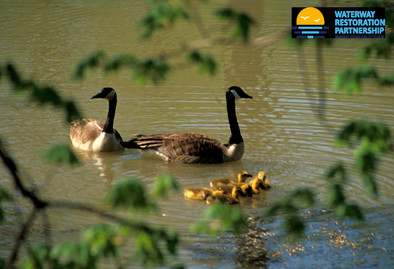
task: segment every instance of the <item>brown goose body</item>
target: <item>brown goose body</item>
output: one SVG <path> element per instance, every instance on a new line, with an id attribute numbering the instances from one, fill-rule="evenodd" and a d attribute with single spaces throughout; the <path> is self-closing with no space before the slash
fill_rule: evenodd
<path id="1" fill-rule="evenodd" d="M 118 132 L 113 127 L 117 100 L 116 93 L 112 88 L 105 88 L 101 90 L 102 91 L 91 98 L 101 98 L 109 100 L 109 107 L 107 121 L 104 123 L 94 119 L 82 119 L 71 122 L 70 133 L 70 139 L 74 147 L 86 151 L 99 152 L 118 151 L 123 149 L 122 143 L 122 138 Z"/>
<path id="2" fill-rule="evenodd" d="M 244 144 L 237 121 L 235 107 L 235 100 L 241 98 L 253 98 L 248 95 L 239 87 L 233 86 L 228 89 L 226 93 L 227 113 L 231 132 L 231 136 L 228 143 L 224 144 L 215 139 L 205 135 L 194 133 L 170 134 L 139 135 L 127 142 L 123 142 L 122 145 L 127 148 L 135 148 L 141 150 L 142 153 L 151 152 L 167 161 L 186 163 L 204 163 L 206 164 L 240 160 L 244 152 Z"/>

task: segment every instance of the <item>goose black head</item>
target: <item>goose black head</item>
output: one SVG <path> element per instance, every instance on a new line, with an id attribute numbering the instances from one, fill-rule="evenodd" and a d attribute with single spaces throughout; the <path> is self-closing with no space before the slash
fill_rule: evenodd
<path id="1" fill-rule="evenodd" d="M 236 86 L 232 86 L 228 88 L 227 93 L 231 93 L 233 95 L 235 99 L 246 98 L 252 99 L 253 97 L 245 93 L 240 87 Z"/>
<path id="2" fill-rule="evenodd" d="M 105 87 L 97 94 L 91 97 L 91 99 L 100 98 L 104 99 L 111 100 L 116 96 L 116 93 L 114 89 L 109 87 Z"/>

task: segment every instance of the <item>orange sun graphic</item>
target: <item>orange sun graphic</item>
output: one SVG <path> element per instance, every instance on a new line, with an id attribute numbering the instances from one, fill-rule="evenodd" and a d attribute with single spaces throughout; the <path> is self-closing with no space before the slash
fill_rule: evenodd
<path id="1" fill-rule="evenodd" d="M 297 17 L 296 25 L 324 25 L 325 23 L 323 14 L 317 9 L 313 7 L 307 7 L 300 11 Z"/>

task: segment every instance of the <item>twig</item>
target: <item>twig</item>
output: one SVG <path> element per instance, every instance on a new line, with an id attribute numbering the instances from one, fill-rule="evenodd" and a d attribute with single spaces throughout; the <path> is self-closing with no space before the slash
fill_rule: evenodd
<path id="1" fill-rule="evenodd" d="M 34 220 L 35 219 L 39 209 L 35 207 L 34 206 L 29 216 L 21 228 L 16 239 L 15 238 L 15 243 L 10 254 L 5 268 L 10 269 L 14 268 L 14 263 L 17 261 L 20 247 L 25 240 L 29 229 L 31 226 Z"/>
<path id="2" fill-rule="evenodd" d="M 13 178 L 13 179 L 16 189 L 20 191 L 22 195 L 31 200 L 35 207 L 38 209 L 44 208 L 47 204 L 46 202 L 37 197 L 34 191 L 29 190 L 24 186 L 22 181 L 18 174 L 18 170 L 16 164 L 11 157 L 9 157 L 2 144 L 1 138 L 0 140 L 0 155 L 3 161 L 5 166 L 6 166 Z"/>

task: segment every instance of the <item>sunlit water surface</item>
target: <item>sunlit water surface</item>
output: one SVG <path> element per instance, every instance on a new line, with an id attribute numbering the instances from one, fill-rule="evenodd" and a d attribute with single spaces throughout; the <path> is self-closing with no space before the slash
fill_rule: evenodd
<path id="1" fill-rule="evenodd" d="M 193 3 L 203 22 L 203 27 L 189 27 L 185 22 L 170 31 L 160 32 L 147 42 L 142 42 L 136 23 L 150 8 L 141 1 L 130 2 L 118 1 L 0 1 L 0 64 L 13 61 L 24 75 L 35 77 L 40 83 L 56 85 L 63 95 L 77 101 L 85 116 L 105 120 L 107 109 L 106 101 L 88 99 L 106 85 L 117 89 L 118 103 L 115 125 L 125 139 L 136 133 L 196 132 L 210 135 L 226 143 L 229 136 L 224 94 L 228 86 L 237 85 L 253 96 L 253 100 L 242 100 L 237 103 L 238 118 L 247 149 L 242 161 L 216 165 L 183 165 L 143 158 L 138 151 L 127 150 L 121 153 L 94 154 L 78 152 L 84 164 L 75 168 L 54 167 L 40 158 L 40 153 L 51 145 L 69 141 L 69 131 L 61 113 L 48 107 L 41 108 L 10 92 L 6 83 L 2 82 L 0 94 L 0 134 L 12 156 L 17 160 L 27 183 L 35 183 L 43 197 L 73 200 L 110 210 L 102 199 L 112 184 L 122 179 L 134 177 L 143 181 L 149 189 L 157 175 L 168 173 L 176 177 L 181 187 L 207 186 L 212 178 L 236 175 L 239 171 L 246 170 L 253 174 L 265 169 L 273 185 L 273 189 L 252 199 L 244 199 L 237 207 L 254 220 L 253 230 L 266 229 L 266 236 L 254 242 L 268 248 L 268 268 L 330 268 L 375 267 L 388 268 L 393 266 L 392 230 L 393 224 L 393 156 L 382 158 L 377 177 L 380 195 L 378 201 L 366 195 L 357 174 L 353 173 L 347 191 L 352 200 L 363 205 L 367 219 L 365 223 L 338 222 L 324 206 L 326 183 L 322 176 L 329 166 L 340 159 L 350 166 L 354 163 L 351 149 L 334 147 L 334 134 L 348 119 L 363 118 L 384 120 L 391 128 L 394 124 L 393 109 L 394 98 L 392 89 L 380 89 L 367 82 L 362 95 L 345 96 L 341 93 L 331 91 L 333 75 L 342 68 L 362 63 L 355 59 L 359 48 L 368 43 L 360 40 L 340 40 L 331 49 L 325 50 L 322 65 L 316 63 L 316 50 L 312 47 L 306 47 L 301 51 L 292 50 L 281 42 L 263 47 L 217 44 L 205 50 L 215 56 L 220 66 L 217 76 L 198 75 L 196 68 L 182 64 L 182 56 L 170 58 L 174 71 L 163 85 L 138 86 L 132 79 L 132 74 L 126 71 L 111 75 L 93 71 L 81 82 L 70 80 L 71 71 L 76 61 L 101 48 L 110 56 L 120 53 L 131 52 L 138 56 L 169 54 L 182 48 L 181 44 L 208 37 L 220 38 L 224 29 L 212 15 L 212 7 L 221 7 L 221 3 L 211 3 L 206 7 Z M 188 233 L 190 225 L 200 219 L 206 207 L 204 203 L 185 200 L 179 191 L 160 203 L 160 213 L 155 216 L 144 217 L 148 221 L 179 231 L 181 238 L 179 257 L 189 268 L 237 268 L 241 266 L 238 247 L 252 247 L 228 234 L 216 238 Z M 263 221 L 254 218 L 295 187 L 311 186 L 318 196 L 318 205 L 314 210 L 304 212 L 308 229 L 306 241 L 291 246 L 282 236 L 281 219 Z M 258 22 L 252 36 L 258 37 L 288 29 L 291 2 L 229 1 L 232 5 L 250 13 Z M 78 239 L 81 229 L 101 219 L 84 212 L 51 209 L 49 216 L 54 243 Z M 0 231 L 0 252 L 2 257 L 8 254 L 13 238 L 9 236 L 23 220 L 24 211 L 13 206 L 5 208 L 9 218 Z M 326 92 L 325 100 L 324 121 L 318 121 L 317 114 L 322 111 L 316 89 L 319 80 Z M 43 222 L 32 227 L 30 241 L 34 242 L 43 236 Z M 393 71 L 392 63 L 374 60 L 379 71 L 387 74 Z M 11 187 L 10 178 L 6 170 L 0 169 L 0 183 Z M 316 68 L 324 67 L 324 78 L 317 79 Z M 314 6 L 315 2 L 297 2 L 297 6 Z M 122 259 L 127 260 L 132 250 L 127 247 Z M 115 265 L 110 260 L 105 266 Z M 25 204 L 22 198 L 17 203 Z"/>

